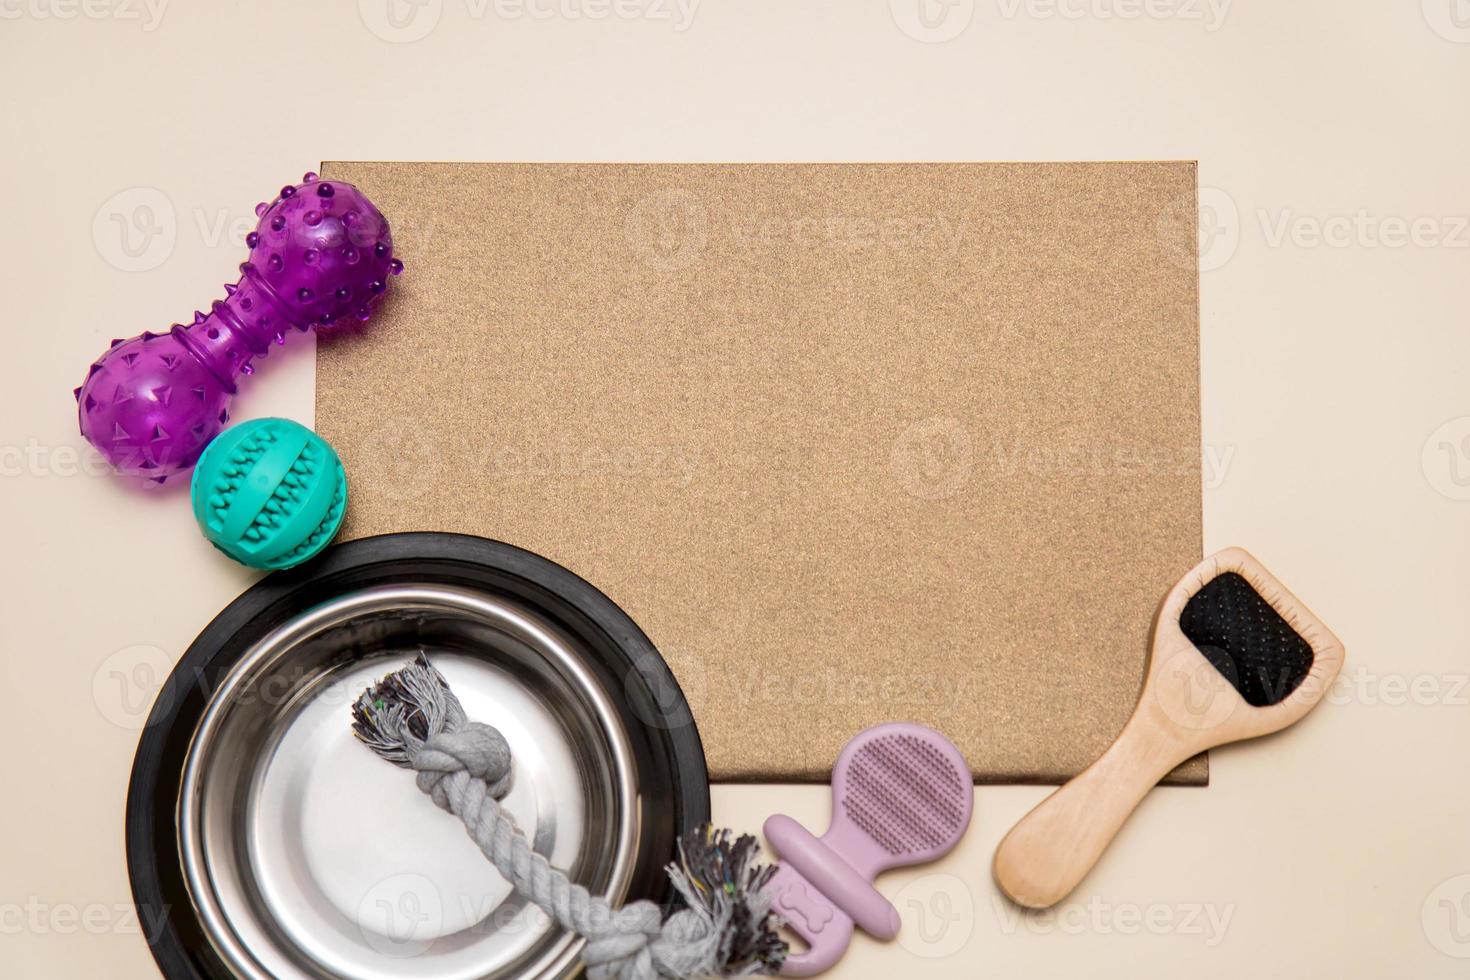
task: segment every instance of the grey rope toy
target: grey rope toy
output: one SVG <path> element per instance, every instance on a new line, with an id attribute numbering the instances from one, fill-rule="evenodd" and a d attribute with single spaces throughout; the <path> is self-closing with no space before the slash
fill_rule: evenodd
<path id="1" fill-rule="evenodd" d="M 679 861 L 666 869 L 685 906 L 665 917 L 659 906 L 644 899 L 615 910 L 606 899 L 591 894 L 533 850 L 511 816 L 498 804 L 511 786 L 513 761 L 506 739 L 491 726 L 468 720 L 460 703 L 441 674 L 422 653 L 412 664 L 386 677 L 362 695 L 353 707 L 353 733 L 383 759 L 416 772 L 416 785 L 440 807 L 459 818 L 478 847 L 514 888 L 565 928 L 587 939 L 582 955 L 589 980 L 646 980 L 749 976 L 779 971 L 787 951 L 765 887 L 775 870 L 752 863 L 758 849 L 755 839 L 745 835 L 731 842 L 729 832 L 696 827 L 679 842 Z"/>

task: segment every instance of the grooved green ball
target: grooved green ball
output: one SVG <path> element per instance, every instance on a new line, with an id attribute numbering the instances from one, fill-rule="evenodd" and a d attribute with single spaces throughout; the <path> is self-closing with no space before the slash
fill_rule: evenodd
<path id="1" fill-rule="evenodd" d="M 190 487 L 194 516 L 204 536 L 221 551 L 242 564 L 261 569 L 286 569 L 308 560 L 329 544 L 339 529 L 348 503 L 345 471 L 333 447 L 309 429 L 285 418 L 264 418 L 244 422 L 227 429 L 210 442 L 196 466 Z"/>

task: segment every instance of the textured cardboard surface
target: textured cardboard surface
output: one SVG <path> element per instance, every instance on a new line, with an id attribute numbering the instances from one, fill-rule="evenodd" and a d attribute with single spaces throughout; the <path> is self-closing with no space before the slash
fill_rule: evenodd
<path id="1" fill-rule="evenodd" d="M 610 165 L 326 163 L 323 174 L 359 184 L 389 217 L 406 270 L 370 330 L 319 344 L 317 427 L 341 452 L 353 483 L 345 536 L 413 529 L 457 530 L 503 539 L 546 555 L 589 579 L 630 613 L 668 658 L 692 704 L 715 779 L 826 779 L 833 757 L 859 727 L 896 718 L 932 723 L 957 741 L 981 781 L 1059 781 L 1082 769 L 1112 740 L 1133 707 L 1155 604 L 1201 554 L 1195 167 L 1191 162 L 1055 164 Z M 1186 763 L 1175 780 L 1205 782 L 1203 758 Z"/>

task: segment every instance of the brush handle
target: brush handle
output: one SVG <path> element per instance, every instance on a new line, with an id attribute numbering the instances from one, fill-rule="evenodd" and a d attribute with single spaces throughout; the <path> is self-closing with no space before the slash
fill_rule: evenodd
<path id="1" fill-rule="evenodd" d="M 1135 715 L 1109 749 L 1083 772 L 1049 796 L 1013 827 L 996 850 L 992 871 L 998 885 L 1015 903 L 1038 910 L 1054 905 L 1072 891 L 1089 872 L 1134 809 L 1162 777 L 1197 751 L 1141 714 Z"/>
<path id="2" fill-rule="evenodd" d="M 1339 640 L 1257 560 L 1240 548 L 1230 548 L 1206 558 L 1173 587 L 1158 610 L 1145 679 L 1134 713 L 1122 732 L 1101 758 L 1027 814 L 1002 841 L 993 860 L 993 873 L 998 886 L 1019 905 L 1038 909 L 1050 907 L 1065 898 L 1084 878 L 1143 797 L 1161 778 L 1184 760 L 1216 746 L 1269 734 L 1296 722 L 1320 702 L 1340 670 L 1344 652 Z M 1312 648 L 1313 660 L 1309 674 L 1294 691 L 1275 704 L 1254 706 L 1183 631 L 1181 623 L 1188 602 L 1212 580 L 1228 571 L 1241 575 Z"/>

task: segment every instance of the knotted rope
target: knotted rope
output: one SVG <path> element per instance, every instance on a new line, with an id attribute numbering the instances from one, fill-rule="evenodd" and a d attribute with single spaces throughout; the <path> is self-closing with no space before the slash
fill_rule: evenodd
<path id="1" fill-rule="evenodd" d="M 514 767 L 509 744 L 494 727 L 470 721 L 442 675 L 421 654 L 414 663 L 387 677 L 361 696 L 354 707 L 354 734 L 382 758 L 416 772 L 416 785 L 440 807 L 458 817 L 477 846 L 514 888 L 566 929 L 586 938 L 583 954 L 589 980 L 658 980 L 664 978 L 736 977 L 778 972 L 788 948 L 775 932 L 777 922 L 764 887 L 774 870 L 750 863 L 756 852 L 755 839 L 698 827 L 679 842 L 680 863 L 668 866 L 669 878 L 686 905 L 666 918 L 654 902 L 637 901 L 618 909 L 574 882 L 535 851 L 499 802 L 510 789 Z"/>

